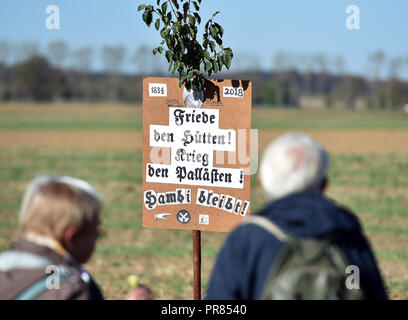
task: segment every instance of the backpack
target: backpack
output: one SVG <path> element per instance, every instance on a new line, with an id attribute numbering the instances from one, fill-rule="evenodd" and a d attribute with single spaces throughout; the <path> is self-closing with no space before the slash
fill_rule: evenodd
<path id="1" fill-rule="evenodd" d="M 45 268 L 50 265 L 55 265 L 52 261 L 40 255 L 14 250 L 10 250 L 0 254 L 0 272 L 6 272 L 13 269 L 28 269 Z M 45 276 L 28 286 L 13 299 L 16 300 L 30 300 L 34 299 L 43 292 L 47 290 L 47 279 L 50 274 L 45 274 Z M 59 279 L 60 283 L 66 281 L 77 282 L 82 281 L 79 272 L 75 269 L 67 266 L 60 265 L 56 266 L 59 271 Z"/>
<path id="2" fill-rule="evenodd" d="M 340 248 L 335 244 L 333 239 L 329 238 L 318 239 L 314 238 L 301 238 L 290 235 L 283 231 L 268 219 L 260 216 L 251 216 L 245 222 L 246 224 L 250 223 L 258 225 L 273 235 L 285 244 L 269 271 L 261 296 L 261 300 L 357 300 L 364 299 L 364 295 L 361 289 L 348 289 L 346 286 L 346 269 L 351 263 Z"/>

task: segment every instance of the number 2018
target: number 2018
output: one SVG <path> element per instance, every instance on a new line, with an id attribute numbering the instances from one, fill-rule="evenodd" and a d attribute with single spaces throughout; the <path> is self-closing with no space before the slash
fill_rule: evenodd
<path id="1" fill-rule="evenodd" d="M 244 94 L 244 92 L 243 88 L 235 87 L 224 87 L 224 95 L 227 96 L 239 97 L 242 98 Z"/>

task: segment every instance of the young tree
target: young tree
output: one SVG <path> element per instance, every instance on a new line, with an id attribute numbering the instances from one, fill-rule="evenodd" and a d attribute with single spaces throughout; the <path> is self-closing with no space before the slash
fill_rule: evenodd
<path id="1" fill-rule="evenodd" d="M 210 76 L 215 73 L 219 72 L 224 65 L 228 70 L 231 64 L 233 53 L 231 49 L 224 46 L 222 38 L 224 33 L 223 27 L 213 20 L 219 11 L 215 12 L 212 16 L 205 24 L 201 43 L 197 40 L 198 32 L 198 28 L 201 23 L 201 18 L 198 13 L 200 9 L 201 0 L 194 1 L 190 0 L 166 0 L 168 1 L 156 0 L 157 6 L 143 4 L 138 7 L 139 12 L 144 10 L 142 17 L 148 27 L 154 24 L 156 30 L 159 31 L 162 38 L 160 45 L 153 50 L 153 54 L 163 54 L 164 53 L 169 64 L 169 71 L 173 74 L 177 71 L 179 75 L 179 84 L 180 88 L 184 83 L 187 90 L 193 89 L 202 90 L 204 86 L 206 76 Z M 201 71 L 204 70 L 205 74 Z"/>

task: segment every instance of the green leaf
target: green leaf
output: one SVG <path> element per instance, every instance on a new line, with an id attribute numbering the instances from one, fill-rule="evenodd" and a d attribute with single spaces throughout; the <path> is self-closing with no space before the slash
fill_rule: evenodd
<path id="1" fill-rule="evenodd" d="M 157 0 L 157 4 L 159 7 L 160 4 L 160 0 Z"/>
<path id="2" fill-rule="evenodd" d="M 168 72 L 171 72 L 171 70 L 173 66 L 173 61 L 170 61 L 169 65 Z"/>
<path id="3" fill-rule="evenodd" d="M 205 80 L 204 76 L 202 75 L 199 77 L 195 77 L 193 80 L 193 89 L 201 91 L 199 90 L 202 90 L 204 88 Z"/>
<path id="4" fill-rule="evenodd" d="M 214 59 L 213 64 L 214 73 L 218 73 L 219 71 L 219 66 L 217 61 L 215 60 Z"/>
<path id="5" fill-rule="evenodd" d="M 177 1 L 178 0 L 171 0 L 171 1 L 176 8 L 177 9 L 179 9 L 179 5 Z"/>
<path id="6" fill-rule="evenodd" d="M 204 56 L 207 60 L 211 60 L 211 57 L 209 52 L 207 51 L 209 50 L 204 50 Z"/>
<path id="7" fill-rule="evenodd" d="M 196 28 L 195 30 L 194 26 L 190 26 L 189 24 L 189 32 L 194 40 L 195 36 L 196 38 Z"/>
<path id="8" fill-rule="evenodd" d="M 162 6 L 163 15 L 166 15 L 167 11 L 168 5 L 167 1 L 163 3 Z"/>
<path id="9" fill-rule="evenodd" d="M 176 73 L 177 67 L 177 63 L 174 63 L 173 70 L 172 71 L 172 75 L 174 75 L 175 71 Z"/>
<path id="10" fill-rule="evenodd" d="M 232 57 L 228 51 L 225 51 L 223 57 L 223 62 L 227 69 L 229 70 L 231 65 L 232 59 Z"/>
<path id="11" fill-rule="evenodd" d="M 223 28 L 217 23 L 214 23 L 214 24 L 217 28 L 217 30 L 221 37 L 223 36 L 224 32 Z"/>
<path id="12" fill-rule="evenodd" d="M 219 67 L 219 71 L 222 71 L 223 61 L 221 56 L 219 55 L 217 58 L 218 65 Z"/>
<path id="13" fill-rule="evenodd" d="M 199 90 L 202 90 L 204 88 L 205 82 L 205 78 L 202 74 L 198 79 L 199 83 Z"/>
<path id="14" fill-rule="evenodd" d="M 150 27 L 151 23 L 152 23 L 153 17 L 152 12 L 150 10 L 146 9 L 142 17 L 144 22 L 145 22 L 148 27 Z"/>
<path id="15" fill-rule="evenodd" d="M 172 61 L 173 55 L 171 51 L 167 50 L 165 55 L 168 62 Z"/>
<path id="16" fill-rule="evenodd" d="M 192 86 L 192 81 L 191 80 L 187 80 L 185 84 L 185 86 L 187 90 L 191 90 Z"/>
<path id="17" fill-rule="evenodd" d="M 209 76 L 211 75 L 211 71 L 213 66 L 212 65 L 209 61 L 206 61 L 205 64 L 205 71 L 208 75 Z"/>
<path id="18" fill-rule="evenodd" d="M 156 21 L 155 26 L 156 30 L 159 30 L 160 26 L 160 20 L 159 17 Z"/>
<path id="19" fill-rule="evenodd" d="M 233 56 L 233 52 L 231 48 L 225 48 L 224 53 L 225 51 L 225 55 L 226 53 L 231 59 Z"/>
<path id="20" fill-rule="evenodd" d="M 190 70 L 187 75 L 187 79 L 189 79 L 189 80 L 193 78 L 194 74 L 194 71 L 192 70 Z"/>
<path id="21" fill-rule="evenodd" d="M 212 16 L 212 18 L 213 18 L 220 13 L 220 11 L 216 11 Z"/>
<path id="22" fill-rule="evenodd" d="M 215 36 L 215 40 L 219 46 L 222 46 L 222 42 L 223 43 L 221 38 L 217 36 L 216 38 Z"/>
<path id="23" fill-rule="evenodd" d="M 166 39 L 167 36 L 169 31 L 168 30 L 167 28 L 163 28 L 160 32 L 160 34 L 163 39 Z M 166 40 L 162 40 L 164 41 Z M 162 44 L 163 46 L 163 43 Z"/>
<path id="24" fill-rule="evenodd" d="M 214 38 L 216 38 L 218 33 L 217 27 L 213 26 L 211 26 L 210 29 L 211 36 Z"/>
<path id="25" fill-rule="evenodd" d="M 144 4 L 142 4 L 138 6 L 138 11 L 140 11 L 146 8 L 146 5 Z"/>
<path id="26" fill-rule="evenodd" d="M 214 52 L 216 48 L 216 45 L 214 41 L 209 41 L 209 45 L 210 45 L 212 51 Z"/>
<path id="27" fill-rule="evenodd" d="M 174 32 L 174 34 L 177 34 L 179 32 L 181 25 L 180 23 L 174 23 L 173 27 L 172 28 Z"/>
<path id="28" fill-rule="evenodd" d="M 158 47 L 158 51 L 161 55 L 162 54 L 164 49 L 162 48 L 164 47 Z"/>
<path id="29" fill-rule="evenodd" d="M 196 13 L 193 13 L 194 16 L 198 23 L 199 24 L 201 24 L 201 17 L 197 14 L 199 13 L 194 12 Z"/>
<path id="30" fill-rule="evenodd" d="M 198 3 L 201 4 L 201 0 L 198 0 Z"/>
<path id="31" fill-rule="evenodd" d="M 183 55 L 185 51 L 185 46 L 183 42 L 179 42 L 181 43 L 178 45 L 180 45 L 180 49 L 181 55 Z"/>
<path id="32" fill-rule="evenodd" d="M 189 10 L 190 8 L 190 6 L 189 2 L 185 2 L 183 6 L 183 9 L 185 15 Z"/>
<path id="33" fill-rule="evenodd" d="M 195 10 L 199 11 L 199 6 L 197 2 L 195 1 L 192 2 L 195 9 Z"/>
<path id="34" fill-rule="evenodd" d="M 188 18 L 191 25 L 194 26 L 196 21 L 195 20 L 194 16 L 190 15 L 188 15 Z"/>
<path id="35" fill-rule="evenodd" d="M 187 78 L 188 77 L 184 74 L 180 77 L 179 82 L 179 87 L 181 87 L 186 80 Z"/>

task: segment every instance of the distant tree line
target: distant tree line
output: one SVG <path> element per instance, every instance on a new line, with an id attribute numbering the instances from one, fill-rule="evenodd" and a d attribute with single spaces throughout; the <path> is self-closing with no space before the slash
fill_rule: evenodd
<path id="1" fill-rule="evenodd" d="M 105 101 L 133 103 L 142 103 L 142 76 L 169 76 L 163 59 L 152 55 L 152 49 L 147 46 L 142 46 L 129 53 L 124 46 L 105 46 L 97 51 L 92 46 L 70 49 L 65 41 L 55 41 L 48 44 L 45 52 L 40 52 L 39 47 L 35 42 L 23 43 L 18 48 L 5 41 L 0 41 L 0 101 L 22 101 L 26 100 L 45 101 L 77 101 L 98 102 Z M 248 79 L 253 81 L 253 105 L 285 107 L 299 107 L 303 97 L 318 97 L 323 101 L 323 105 L 328 108 L 338 107 L 351 109 L 355 108 L 357 100 L 363 101 L 367 108 L 376 109 L 393 109 L 400 108 L 408 103 L 408 84 L 403 80 L 404 70 L 408 70 L 408 58 L 399 57 L 388 59 L 382 51 L 378 51 L 367 57 L 367 77 L 353 75 L 346 72 L 345 63 L 343 57 L 328 57 L 323 54 L 306 54 L 295 56 L 280 51 L 271 59 L 273 67 L 269 72 L 261 69 L 257 55 L 237 54 L 234 63 L 235 67 L 233 72 L 219 74 L 217 78 Z M 94 64 L 99 59 L 100 63 L 99 71 L 95 71 Z"/>

